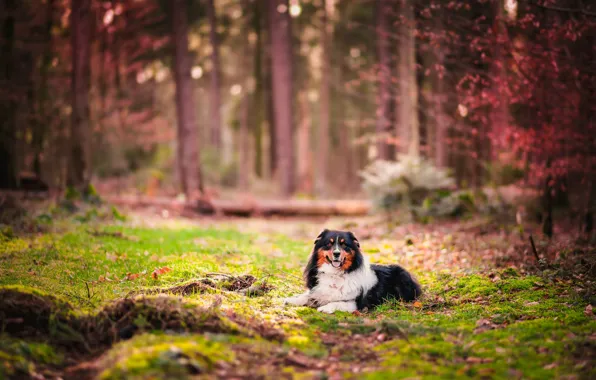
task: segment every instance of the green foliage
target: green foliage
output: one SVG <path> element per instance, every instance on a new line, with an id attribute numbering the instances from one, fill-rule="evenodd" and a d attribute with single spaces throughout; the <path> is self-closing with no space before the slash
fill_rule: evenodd
<path id="1" fill-rule="evenodd" d="M 210 148 L 201 149 L 201 161 L 203 178 L 206 183 L 211 184 L 220 184 L 224 186 L 232 187 L 236 185 L 238 174 L 238 162 L 233 161 L 227 164 L 222 160 L 221 153 Z"/>

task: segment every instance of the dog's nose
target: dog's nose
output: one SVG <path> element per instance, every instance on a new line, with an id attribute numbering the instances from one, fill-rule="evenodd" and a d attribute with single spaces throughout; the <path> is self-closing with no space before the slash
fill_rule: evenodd
<path id="1" fill-rule="evenodd" d="M 339 258 L 340 256 L 340 251 L 338 250 L 334 250 L 333 253 L 334 258 Z"/>

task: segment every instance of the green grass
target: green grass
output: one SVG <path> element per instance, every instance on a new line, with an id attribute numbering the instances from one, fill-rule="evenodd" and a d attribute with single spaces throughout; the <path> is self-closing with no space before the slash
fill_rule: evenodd
<path id="1" fill-rule="evenodd" d="M 138 228 L 123 222 L 78 222 L 56 223 L 49 232 L 26 236 L 6 236 L 0 243 L 0 288 L 34 295 L 51 303 L 57 320 L 64 321 L 59 314 L 72 307 L 73 320 L 94 321 L 123 298 L 198 280 L 215 279 L 204 291 L 185 295 L 174 294 L 160 298 L 161 306 L 141 302 L 134 310 L 134 323 L 139 329 L 132 339 L 84 350 L 76 355 L 48 333 L 18 337 L 6 330 L 0 337 L 0 378 L 25 373 L 61 371 L 73 362 L 64 359 L 74 355 L 78 361 L 92 361 L 95 375 L 105 379 L 134 378 L 186 377 L 197 373 L 299 377 L 321 373 L 373 378 L 444 377 L 544 378 L 587 377 L 596 376 L 591 363 L 594 357 L 596 321 L 584 312 L 588 302 L 576 294 L 573 283 L 520 274 L 511 269 L 497 272 L 441 273 L 413 269 L 425 289 L 425 297 L 417 304 L 388 302 L 375 310 L 359 315 L 339 313 L 330 316 L 309 308 L 282 306 L 282 298 L 302 291 L 301 272 L 313 240 L 299 240 L 283 235 L 241 233 L 232 228 Z M 237 276 L 249 274 L 272 289 L 263 295 L 252 297 L 228 289 L 231 279 L 213 277 L 215 273 Z M 236 327 L 217 329 L 188 316 L 201 314 L 215 315 Z M 375 257 L 383 262 L 392 262 L 391 254 L 376 250 Z M 160 319 L 177 322 L 175 329 L 159 323 Z M 8 326 L 1 312 L 1 326 Z M 173 312 L 163 313 L 169 306 Z M 151 274 L 161 268 L 156 277 Z"/>

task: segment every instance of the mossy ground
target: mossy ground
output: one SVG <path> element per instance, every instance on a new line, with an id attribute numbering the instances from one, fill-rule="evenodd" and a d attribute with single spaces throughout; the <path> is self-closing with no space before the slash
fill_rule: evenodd
<path id="1" fill-rule="evenodd" d="M 375 263 L 399 262 L 414 272 L 426 292 L 419 302 L 408 304 L 393 301 L 366 313 L 325 315 L 309 308 L 282 306 L 282 298 L 302 291 L 301 271 L 317 232 L 326 224 L 320 222 L 244 221 L 164 222 L 154 219 L 124 220 L 56 219 L 42 232 L 4 237 L 0 243 L 0 288 L 31 294 L 52 305 L 53 321 L 87 321 L 72 328 L 85 339 L 93 335 L 97 345 L 74 349 L 55 338 L 50 326 L 47 331 L 26 329 L 27 317 L 21 321 L 0 311 L 0 377 L 38 376 L 72 378 L 97 377 L 101 378 L 222 377 L 311 378 L 315 377 L 426 378 L 482 377 L 493 378 L 593 378 L 596 347 L 596 321 L 588 309 L 593 283 L 585 276 L 563 277 L 538 271 L 531 275 L 520 269 L 506 269 L 511 242 L 496 235 L 476 236 L 457 233 L 459 225 L 430 227 L 417 231 L 414 226 L 386 235 L 362 230 L 358 232 L 363 248 Z M 159 306 L 147 302 L 155 293 L 191 282 L 206 284 L 186 293 L 161 296 Z M 90 320 L 97 321 L 113 321 L 115 339 L 100 340 Z M 250 297 L 234 283 L 243 275 L 252 275 L 251 284 L 263 290 Z M 120 315 L 112 310 L 124 299 L 145 300 Z M 216 324 L 207 324 L 200 314 L 217 317 Z M 162 311 L 161 306 L 174 310 L 171 315 Z M 72 318 L 60 319 L 66 311 Z M 121 322 L 110 320 L 117 314 Z"/>

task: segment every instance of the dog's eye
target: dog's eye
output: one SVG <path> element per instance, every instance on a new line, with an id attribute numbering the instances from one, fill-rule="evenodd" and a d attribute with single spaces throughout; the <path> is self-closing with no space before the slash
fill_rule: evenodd
<path id="1" fill-rule="evenodd" d="M 329 242 L 328 241 L 325 245 L 325 248 L 329 249 L 330 247 L 331 249 L 332 244 Z"/>

